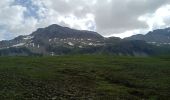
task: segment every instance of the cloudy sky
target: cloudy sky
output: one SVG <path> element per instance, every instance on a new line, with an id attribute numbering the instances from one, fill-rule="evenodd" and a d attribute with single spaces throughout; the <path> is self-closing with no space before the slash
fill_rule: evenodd
<path id="1" fill-rule="evenodd" d="M 161 28 L 165 28 L 170 26 L 170 0 L 0 0 L 0 40 L 11 39 L 19 35 L 26 35 L 31 33 L 38 28 L 46 27 L 51 24 L 57 24 L 77 29 L 97 31 L 104 36 L 113 36 L 126 37 L 135 34 L 139 34 L 139 33 L 143 34 L 151 30 Z"/>

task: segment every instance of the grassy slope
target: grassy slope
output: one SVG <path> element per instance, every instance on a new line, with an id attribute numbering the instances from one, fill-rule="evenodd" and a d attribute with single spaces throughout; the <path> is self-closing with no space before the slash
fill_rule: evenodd
<path id="1" fill-rule="evenodd" d="M 156 100 L 158 99 L 165 100 L 170 97 L 170 57 L 162 58 L 140 58 L 126 57 L 104 56 L 100 55 L 96 56 L 89 56 L 69 56 L 47 57 L 0 57 L 0 100 L 21 100 L 25 99 L 32 100 L 68 100 L 66 99 L 73 100 L 90 99 L 99 100 L 139 100 L 143 99 Z"/>

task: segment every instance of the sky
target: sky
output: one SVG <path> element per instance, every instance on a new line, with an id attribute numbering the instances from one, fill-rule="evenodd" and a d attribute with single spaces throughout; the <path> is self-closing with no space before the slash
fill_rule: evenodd
<path id="1" fill-rule="evenodd" d="M 30 34 L 38 28 L 46 27 L 52 24 L 57 24 L 59 25 L 76 29 L 85 30 L 95 31 L 102 35 L 106 37 L 111 36 L 115 36 L 123 38 L 126 37 L 137 34 L 145 34 L 149 31 L 156 29 L 165 28 L 170 26 L 170 0 L 0 0 L 0 40 L 8 40 L 20 35 L 26 35 Z"/>

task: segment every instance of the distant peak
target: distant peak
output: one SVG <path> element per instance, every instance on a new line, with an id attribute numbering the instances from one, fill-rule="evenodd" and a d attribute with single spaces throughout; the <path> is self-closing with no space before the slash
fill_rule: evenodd
<path id="1" fill-rule="evenodd" d="M 49 26 L 46 28 L 58 27 L 63 27 L 57 24 L 53 24 Z"/>

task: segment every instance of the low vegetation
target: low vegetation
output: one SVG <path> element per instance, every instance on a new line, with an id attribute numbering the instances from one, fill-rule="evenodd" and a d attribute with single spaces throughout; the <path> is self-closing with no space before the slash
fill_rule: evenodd
<path id="1" fill-rule="evenodd" d="M 170 57 L 124 57 L 101 55 L 77 55 L 75 56 L 67 56 L 45 57 L 0 57 L 0 99 L 3 100 L 168 100 L 170 97 Z"/>

